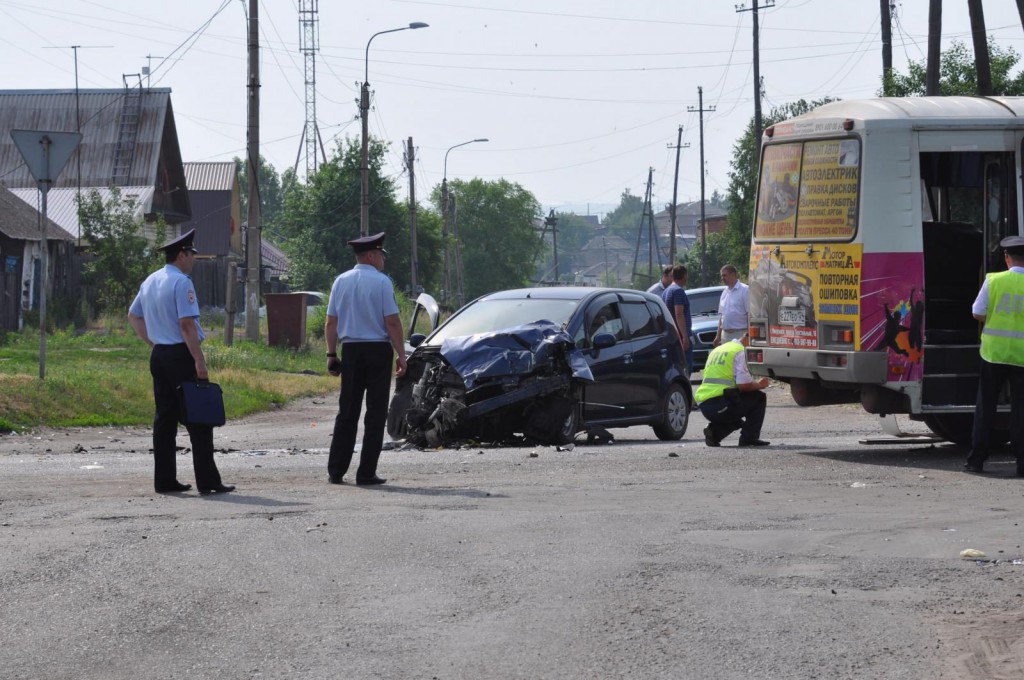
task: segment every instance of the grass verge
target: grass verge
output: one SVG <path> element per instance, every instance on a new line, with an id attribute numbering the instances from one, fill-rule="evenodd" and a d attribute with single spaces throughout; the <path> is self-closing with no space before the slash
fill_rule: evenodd
<path id="1" fill-rule="evenodd" d="M 42 427 L 151 425 L 154 411 L 148 347 L 134 336 L 130 329 L 111 328 L 102 333 L 55 332 L 47 337 L 44 380 L 39 379 L 39 339 L 37 331 L 8 334 L 0 352 L 0 431 L 23 430 Z M 227 418 L 236 418 L 302 397 L 323 394 L 339 389 L 337 379 L 326 375 L 322 344 L 299 350 L 280 349 L 237 340 L 230 348 L 212 333 L 203 344 L 211 379 L 223 386 Z"/>

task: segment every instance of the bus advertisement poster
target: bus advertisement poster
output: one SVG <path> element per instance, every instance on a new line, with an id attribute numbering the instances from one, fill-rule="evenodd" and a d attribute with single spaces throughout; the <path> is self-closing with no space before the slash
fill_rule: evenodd
<path id="1" fill-rule="evenodd" d="M 805 143 L 802 158 L 796 228 L 796 238 L 801 239 L 851 239 L 856 232 L 859 185 L 859 139 L 834 140 L 810 141 Z"/>
<path id="2" fill-rule="evenodd" d="M 764 149 L 755 223 L 755 233 L 757 238 L 792 238 L 795 232 L 795 222 L 800 171 L 801 143 L 794 143 L 768 146 Z"/>
<path id="3" fill-rule="evenodd" d="M 924 274 L 923 257 L 921 253 L 872 253 L 864 258 L 862 319 L 861 324 L 864 329 L 863 346 L 865 350 L 886 350 L 888 357 L 887 380 L 896 382 L 919 381 L 923 376 L 924 333 L 925 329 Z"/>
<path id="4" fill-rule="evenodd" d="M 817 321 L 832 321 L 848 324 L 853 329 L 854 349 L 860 349 L 861 291 L 861 264 L 863 248 L 861 244 L 843 244 L 827 245 L 809 255 L 804 245 L 773 246 L 758 243 L 752 250 L 749 281 L 752 318 L 766 318 L 769 326 L 769 342 L 770 346 L 800 349 L 818 348 Z"/>

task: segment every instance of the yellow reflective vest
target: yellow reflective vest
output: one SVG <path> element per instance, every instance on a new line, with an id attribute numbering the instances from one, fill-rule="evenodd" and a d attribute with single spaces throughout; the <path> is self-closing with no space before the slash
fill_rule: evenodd
<path id="1" fill-rule="evenodd" d="M 980 353 L 983 359 L 991 363 L 1024 366 L 1024 275 L 1010 271 L 1006 271 L 987 275 L 987 286 L 988 298 L 986 319 L 982 333 Z"/>
<path id="2" fill-rule="evenodd" d="M 722 344 L 712 350 L 707 359 L 703 374 L 703 380 L 695 395 L 695 400 L 699 404 L 710 399 L 722 396 L 726 389 L 736 387 L 733 368 L 737 354 L 745 350 L 744 344 L 737 340 L 733 340 Z"/>

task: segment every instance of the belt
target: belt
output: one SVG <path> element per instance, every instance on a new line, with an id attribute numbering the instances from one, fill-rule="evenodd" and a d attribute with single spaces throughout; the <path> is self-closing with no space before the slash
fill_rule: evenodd
<path id="1" fill-rule="evenodd" d="M 748 329 L 744 327 L 739 327 L 741 328 L 725 328 L 722 330 L 733 332 L 740 331 L 744 331 L 748 330 Z"/>

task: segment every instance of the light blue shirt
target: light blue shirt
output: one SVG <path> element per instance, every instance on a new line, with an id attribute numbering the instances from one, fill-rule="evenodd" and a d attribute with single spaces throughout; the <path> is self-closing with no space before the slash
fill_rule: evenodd
<path id="1" fill-rule="evenodd" d="M 338 319 L 338 337 L 341 342 L 388 342 L 389 338 L 384 319 L 399 312 L 391 279 L 370 264 L 357 264 L 354 268 L 338 276 L 334 281 L 327 306 L 327 315 Z"/>
<path id="2" fill-rule="evenodd" d="M 194 318 L 199 340 L 205 339 L 205 334 L 199 323 L 200 312 L 196 293 L 192 280 L 173 264 L 166 264 L 163 268 L 151 274 L 143 283 L 129 310 L 133 314 L 144 319 L 148 337 L 154 344 L 167 345 L 183 343 L 184 339 L 179 323 L 180 319 L 190 317 Z"/>

